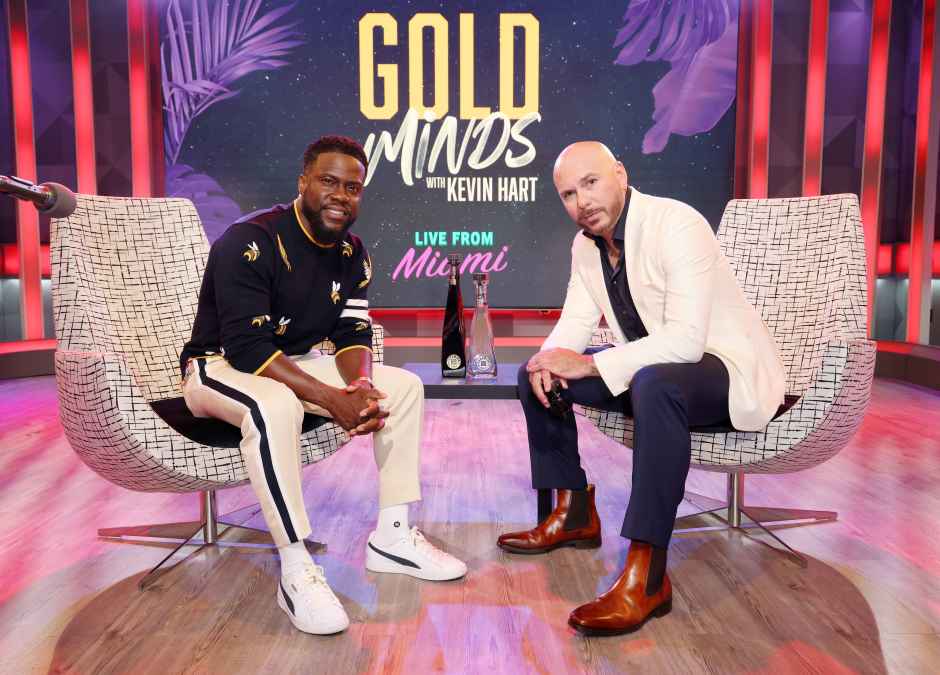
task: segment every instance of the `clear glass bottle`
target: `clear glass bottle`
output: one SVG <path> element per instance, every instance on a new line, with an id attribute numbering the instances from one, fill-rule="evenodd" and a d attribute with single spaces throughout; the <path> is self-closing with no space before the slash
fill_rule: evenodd
<path id="1" fill-rule="evenodd" d="M 448 259 L 450 267 L 447 301 L 445 308 L 444 319 L 442 330 L 442 341 L 441 364 L 443 377 L 460 378 L 466 377 L 465 329 L 463 319 L 463 302 L 460 288 L 459 271 L 461 260 L 459 254 L 449 254 Z"/>
<path id="2" fill-rule="evenodd" d="M 477 379 L 494 378 L 497 374 L 497 363 L 495 355 L 493 330 L 488 307 L 487 289 L 489 280 L 487 273 L 474 273 L 475 295 L 476 304 L 470 329 L 468 363 L 467 367 L 469 376 Z"/>

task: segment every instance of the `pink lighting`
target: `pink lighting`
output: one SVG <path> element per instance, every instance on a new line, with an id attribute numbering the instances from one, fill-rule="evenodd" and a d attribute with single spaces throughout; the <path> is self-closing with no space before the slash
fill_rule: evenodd
<path id="1" fill-rule="evenodd" d="M 752 45 L 753 61 L 750 109 L 752 114 L 751 123 L 751 151 L 749 177 L 749 198 L 766 198 L 768 193 L 769 139 L 771 102 L 773 0 L 754 0 L 754 39 Z"/>
<path id="2" fill-rule="evenodd" d="M 128 57 L 130 100 L 131 136 L 132 188 L 133 196 L 144 197 L 153 196 L 152 173 L 150 91 L 149 78 L 147 0 L 128 0 L 127 6 L 128 28 Z"/>
<path id="3" fill-rule="evenodd" d="M 877 252 L 880 230 L 880 194 L 882 175 L 882 146 L 884 133 L 885 103 L 887 85 L 891 8 L 891 0 L 875 0 L 872 18 L 870 55 L 864 141 L 864 152 L 860 206 L 862 221 L 865 229 L 866 255 L 868 265 L 869 335 L 872 331 L 875 300 L 875 278 L 877 266 Z"/>
<path id="4" fill-rule="evenodd" d="M 95 142 L 91 53 L 88 11 L 88 0 L 70 0 L 70 17 L 72 48 L 73 101 L 75 124 L 77 191 L 86 194 L 97 194 L 97 176 Z"/>
<path id="5" fill-rule="evenodd" d="M 931 110 L 935 102 L 934 79 L 936 73 L 935 52 L 936 0 L 924 0 L 917 111 L 915 136 L 914 181 L 909 260 L 910 264 L 907 312 L 907 332 L 906 339 L 910 342 L 924 342 L 929 333 L 931 252 L 934 264 L 939 264 L 934 238 L 934 221 L 936 213 L 937 154 L 938 150 L 936 113 Z"/>
<path id="6" fill-rule="evenodd" d="M 11 79 L 13 106 L 14 147 L 17 175 L 28 180 L 37 179 L 33 117 L 32 87 L 26 7 L 26 0 L 9 0 L 7 4 L 10 39 Z M 31 204 L 17 201 L 17 237 L 19 244 L 19 264 L 21 287 L 22 334 L 24 339 L 39 339 L 44 336 L 40 279 L 40 243 L 38 214 Z"/>

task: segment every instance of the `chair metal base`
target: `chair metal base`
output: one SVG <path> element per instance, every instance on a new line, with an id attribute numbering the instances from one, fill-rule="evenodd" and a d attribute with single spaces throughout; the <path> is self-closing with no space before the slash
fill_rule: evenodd
<path id="1" fill-rule="evenodd" d="M 794 527 L 803 525 L 837 521 L 838 516 L 837 512 L 782 508 L 756 507 L 744 506 L 743 501 L 744 473 L 728 473 L 728 499 L 726 503 L 687 490 L 684 496 L 685 501 L 702 510 L 679 517 L 675 522 L 674 534 L 679 535 L 692 533 L 737 530 L 749 537 L 747 529 L 758 529 L 770 537 L 782 547 L 784 552 L 804 568 L 808 565 L 806 558 L 775 534 L 770 528 Z M 683 522 L 704 516 L 713 516 L 722 523 L 714 526 L 682 527 Z M 754 539 L 766 545 L 771 545 L 759 539 Z"/>
<path id="2" fill-rule="evenodd" d="M 260 512 L 260 507 L 250 506 L 231 513 L 220 518 L 217 513 L 216 492 L 212 490 L 200 493 L 201 516 L 199 521 L 191 521 L 98 529 L 98 537 L 132 543 L 178 544 L 146 574 L 138 583 L 139 590 L 145 590 L 164 573 L 176 567 L 180 562 L 164 567 L 184 546 L 195 546 L 197 554 L 204 546 L 211 546 L 264 549 L 276 548 L 273 543 L 237 542 L 222 541 L 221 537 L 233 529 L 267 533 L 268 531 L 243 525 Z M 308 539 L 307 544 L 322 549 L 323 545 Z M 232 518 L 238 513 L 251 509 L 247 516 Z M 225 526 L 220 531 L 219 526 Z"/>

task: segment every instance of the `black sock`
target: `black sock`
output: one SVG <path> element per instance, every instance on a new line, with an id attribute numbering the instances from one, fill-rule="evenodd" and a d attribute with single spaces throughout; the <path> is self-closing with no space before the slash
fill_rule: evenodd
<path id="1" fill-rule="evenodd" d="M 666 571 L 667 555 L 667 549 L 658 547 L 651 545 L 651 555 L 646 586 L 646 595 L 650 597 L 658 593 L 662 586 Z"/>
<path id="2" fill-rule="evenodd" d="M 581 490 L 570 490 L 571 494 L 568 512 L 567 516 L 563 525 L 563 530 L 568 531 L 586 527 L 589 523 L 589 504 L 588 489 Z"/>

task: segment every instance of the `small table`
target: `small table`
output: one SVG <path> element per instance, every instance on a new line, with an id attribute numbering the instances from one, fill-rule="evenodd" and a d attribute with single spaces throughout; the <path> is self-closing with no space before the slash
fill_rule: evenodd
<path id="1" fill-rule="evenodd" d="M 497 377 L 490 379 L 458 378 L 446 378 L 442 376 L 440 363 L 408 362 L 401 367 L 420 377 L 424 385 L 425 397 L 429 399 L 503 399 L 514 400 L 518 399 L 517 382 L 518 363 L 498 364 Z"/>
<path id="2" fill-rule="evenodd" d="M 425 397 L 429 399 L 459 399 L 518 400 L 517 374 L 520 364 L 516 363 L 498 364 L 497 377 L 490 379 L 456 378 L 446 378 L 442 376 L 440 363 L 407 362 L 401 367 L 419 376 L 424 385 Z M 538 489 L 537 493 L 538 509 L 538 523 L 542 522 L 553 510 L 553 489 Z"/>

